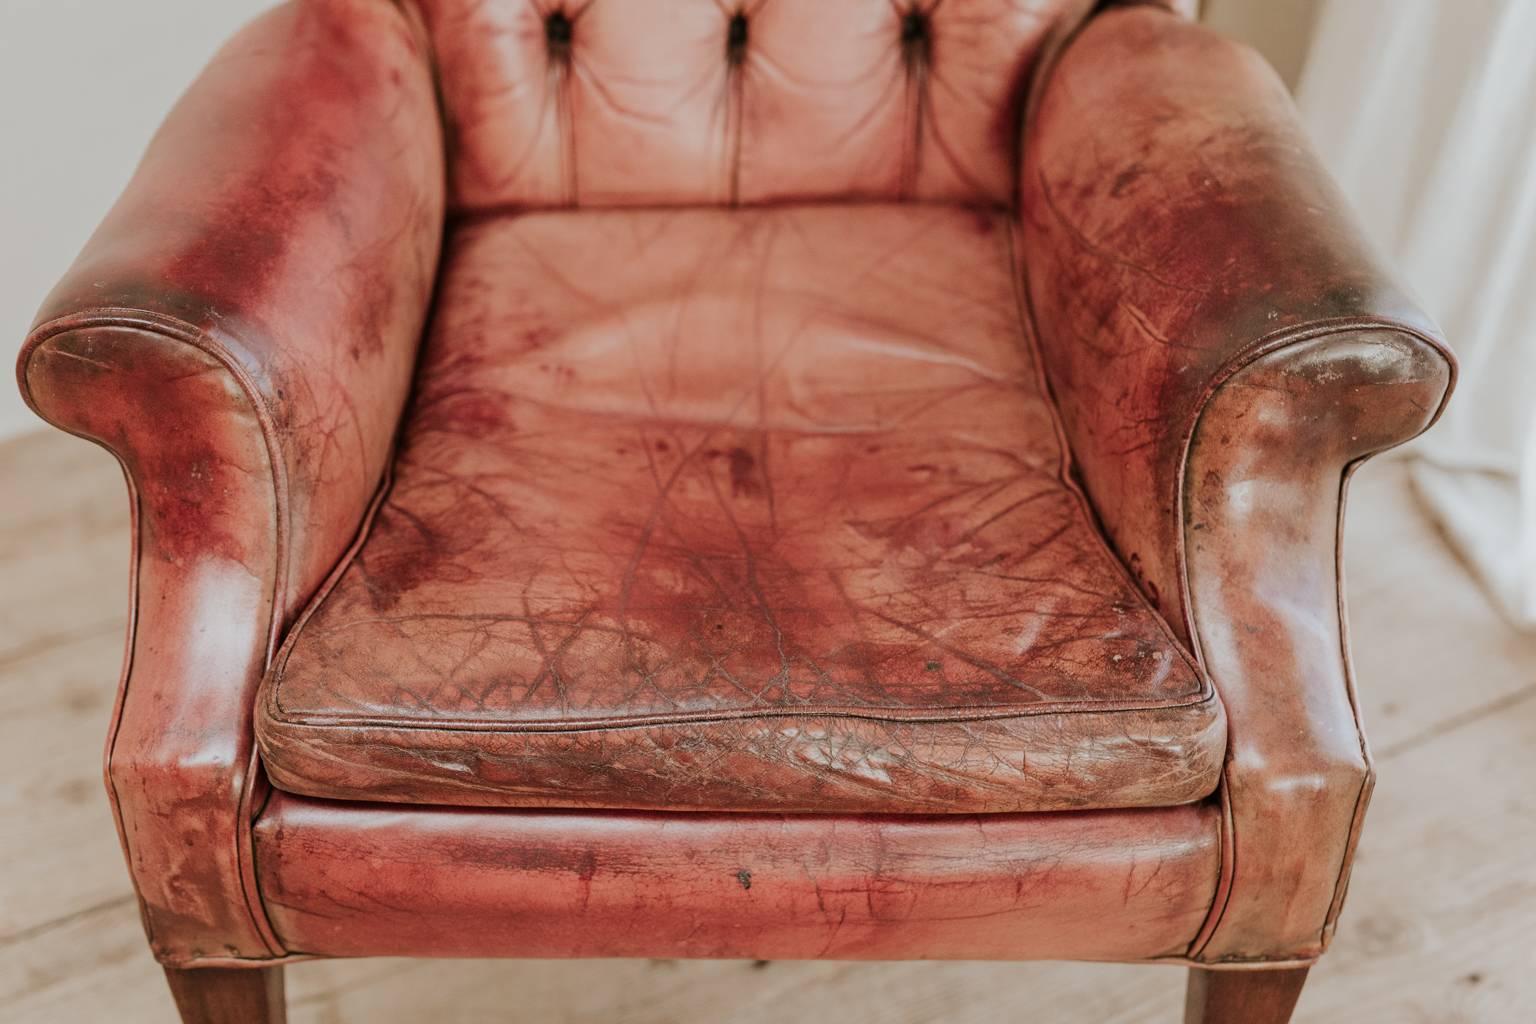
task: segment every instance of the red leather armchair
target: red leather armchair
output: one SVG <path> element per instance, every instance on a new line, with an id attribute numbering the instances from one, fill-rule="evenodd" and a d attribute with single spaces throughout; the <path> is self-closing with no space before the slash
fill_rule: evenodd
<path id="1" fill-rule="evenodd" d="M 109 448 L 123 464 L 136 519 L 131 627 L 106 776 L 149 938 L 188 1022 L 281 1019 L 281 963 L 302 957 L 379 955 L 1097 959 L 1190 964 L 1190 1021 L 1284 1021 L 1336 921 L 1373 776 L 1349 677 L 1337 560 L 1345 480 L 1356 463 L 1427 428 L 1448 394 L 1455 366 L 1432 325 L 1392 286 L 1307 146 L 1283 89 L 1259 58 L 1153 4 L 1096 8 L 1086 0 L 773 0 L 735 5 L 713 0 L 294 0 L 231 41 L 169 117 L 124 195 L 44 307 L 19 361 L 20 387 L 43 418 Z"/>

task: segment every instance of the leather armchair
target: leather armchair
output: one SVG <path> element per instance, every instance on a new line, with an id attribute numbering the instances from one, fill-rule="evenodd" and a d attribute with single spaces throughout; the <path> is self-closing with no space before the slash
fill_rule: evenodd
<path id="1" fill-rule="evenodd" d="M 150 941 L 187 1021 L 281 1020 L 281 964 L 317 955 L 1092 959 L 1190 964 L 1190 1021 L 1284 1021 L 1338 915 L 1373 776 L 1349 672 L 1337 559 L 1344 486 L 1354 465 L 1432 424 L 1450 390 L 1455 364 L 1434 328 L 1390 282 L 1307 145 L 1282 86 L 1258 58 L 1163 7 L 1062 0 L 720 4 L 706 0 L 564 6 L 517 0 L 296 0 L 256 21 L 225 48 L 167 119 L 126 192 L 41 311 L 19 361 L 20 388 L 40 416 L 115 453 L 133 501 L 135 557 L 128 651 L 107 749 L 107 781 Z"/>

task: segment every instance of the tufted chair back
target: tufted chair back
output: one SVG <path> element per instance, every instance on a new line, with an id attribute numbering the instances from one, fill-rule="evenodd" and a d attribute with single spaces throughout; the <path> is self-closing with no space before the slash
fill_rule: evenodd
<path id="1" fill-rule="evenodd" d="M 848 198 L 1010 203 L 1020 111 L 1031 68 L 1050 43 L 1079 24 L 1093 0 L 415 0 L 432 42 L 449 135 L 452 204 L 461 212 L 503 207 L 686 205 Z"/>

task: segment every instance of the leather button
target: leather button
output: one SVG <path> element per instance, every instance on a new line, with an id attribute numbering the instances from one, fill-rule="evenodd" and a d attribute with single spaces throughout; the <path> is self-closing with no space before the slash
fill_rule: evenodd
<path id="1" fill-rule="evenodd" d="M 728 29 L 726 50 L 728 62 L 733 65 L 739 64 L 743 60 L 748 38 L 748 22 L 745 14 L 739 11 L 730 18 Z"/>
<path id="2" fill-rule="evenodd" d="M 902 16 L 900 39 L 904 55 L 910 61 L 926 61 L 930 45 L 930 29 L 927 16 L 923 11 L 913 8 Z"/>
<path id="3" fill-rule="evenodd" d="M 555 10 L 548 15 L 545 22 L 546 39 L 551 53 L 564 56 L 569 50 L 573 33 L 573 26 L 569 17 L 563 11 Z"/>

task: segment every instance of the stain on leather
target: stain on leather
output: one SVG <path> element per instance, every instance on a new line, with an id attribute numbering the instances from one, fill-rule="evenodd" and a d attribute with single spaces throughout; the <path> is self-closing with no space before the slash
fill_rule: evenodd
<path id="1" fill-rule="evenodd" d="M 285 5 L 253 23 L 222 50 L 169 116 L 124 193 L 45 304 L 20 361 L 23 390 L 44 418 L 111 448 L 126 468 L 136 511 L 134 625 L 107 767 L 114 807 L 153 949 L 169 965 L 280 954 L 253 893 L 248 823 L 264 778 L 253 770 L 252 698 L 275 638 L 343 554 L 386 468 L 425 318 L 444 218 L 443 157 L 425 48 L 395 6 L 364 0 Z"/>
<path id="2" fill-rule="evenodd" d="M 1310 146 L 1283 86 L 1257 54 L 1150 8 L 1104 12 L 1075 38 L 1045 84 L 1025 142 L 1020 183 L 1022 261 L 1047 369 L 1085 489 L 1141 589 L 1199 649 L 1233 725 L 1222 790 L 1232 822 L 1220 893 L 1190 955 L 1209 961 L 1309 960 L 1322 952 L 1337 917 L 1373 774 L 1355 710 L 1337 568 L 1344 480 L 1358 461 L 1425 430 L 1444 403 L 1455 367 L 1434 325 L 1405 298 L 1379 264 Z M 1113 111 L 1115 131 L 1103 131 L 1105 111 Z M 1306 836 L 1305 843 L 1276 842 L 1276 836 Z"/>
<path id="3" fill-rule="evenodd" d="M 451 202 L 459 210 L 859 198 L 940 200 L 1008 205 L 1013 196 L 1020 111 L 1030 69 L 1046 40 L 1086 18 L 1091 0 L 839 0 L 786 0 L 740 5 L 711 0 L 597 0 L 567 8 L 532 0 L 417 0 L 432 39 L 452 145 Z"/>
<path id="4" fill-rule="evenodd" d="M 24 392 L 45 418 L 109 447 L 124 464 L 136 513 L 134 629 L 107 764 L 114 806 L 155 955 L 170 965 L 233 963 L 284 953 L 1158 958 L 1257 961 L 1317 956 L 1337 919 L 1373 773 L 1358 729 L 1336 598 L 1341 479 L 1361 459 L 1426 427 L 1442 404 L 1455 368 L 1433 328 L 1389 282 L 1308 148 L 1282 87 L 1254 56 L 1144 6 L 1087 17 L 1089 0 L 782 0 L 740 8 L 710 0 L 616 3 L 318 0 L 273 11 L 226 48 L 169 118 L 123 197 L 46 304 L 20 362 Z M 369 534 L 253 701 L 270 645 L 337 563 L 392 461 L 396 476 Z M 718 212 L 506 216 L 527 208 L 903 199 L 951 204 Z M 253 754 L 253 727 L 278 781 L 300 791 L 378 801 L 601 808 L 581 815 L 348 803 L 272 794 Z M 414 405 L 392 452 L 442 247 L 446 179 L 457 216 Z M 1147 601 L 1206 659 L 1224 706 Z M 1022 270 L 1029 313 L 1021 330 L 1012 288 Z M 1131 573 L 1104 548 L 1095 514 Z M 624 805 L 699 814 L 624 814 Z"/>
<path id="5" fill-rule="evenodd" d="M 1019 179 L 1023 265 L 1050 380 L 1083 482 L 1110 537 L 1181 635 L 1190 629 L 1181 586 L 1179 498 L 1184 451 L 1209 390 L 1269 339 L 1316 324 L 1365 317 L 1433 334 L 1435 329 L 1399 290 L 1354 225 L 1346 203 L 1313 154 L 1282 82 L 1255 53 L 1147 5 L 1101 13 L 1064 51 L 1034 109 Z M 1102 130 L 1107 111 L 1114 111 L 1116 131 Z"/>
<path id="6" fill-rule="evenodd" d="M 1221 761 L 1222 717 L 1208 686 L 1105 548 L 1078 495 L 1062 476 L 1064 452 L 1020 327 L 1008 231 L 975 232 L 975 209 L 891 207 L 555 214 L 477 220 L 454 235 L 391 489 L 354 561 L 290 642 L 268 685 L 260 736 L 270 772 L 284 789 L 334 797 L 525 805 L 814 809 L 1004 810 L 1176 803 L 1207 795 Z M 548 341 L 527 347 L 527 324 L 550 329 Z"/>

